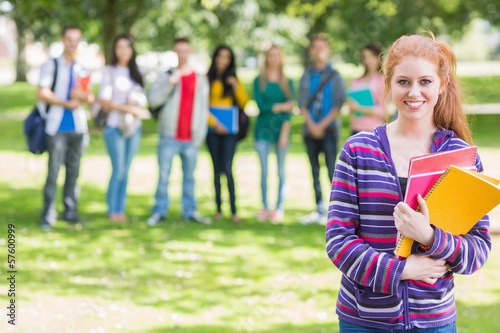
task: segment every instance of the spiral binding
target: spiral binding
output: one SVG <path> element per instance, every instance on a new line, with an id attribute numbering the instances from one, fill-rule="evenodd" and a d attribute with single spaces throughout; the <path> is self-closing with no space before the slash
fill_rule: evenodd
<path id="1" fill-rule="evenodd" d="M 432 193 L 440 183 L 446 176 L 451 170 L 450 166 L 440 177 L 439 179 L 435 181 L 435 182 L 422 199 L 427 200 Z M 396 245 L 396 251 L 400 251 L 399 250 L 405 237 L 401 235 L 400 236 Z M 420 212 L 420 204 L 416 209 L 415 211 Z M 477 154 L 474 154 L 474 163 L 476 159 L 475 156 Z"/>

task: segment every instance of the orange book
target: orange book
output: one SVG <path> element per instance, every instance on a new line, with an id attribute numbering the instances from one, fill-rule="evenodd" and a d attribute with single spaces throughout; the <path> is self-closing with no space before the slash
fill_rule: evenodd
<path id="1" fill-rule="evenodd" d="M 442 229 L 455 235 L 465 234 L 483 217 L 496 207 L 500 202 L 500 180 L 460 167 L 452 165 L 446 171 L 435 183 L 427 193 L 424 198 L 428 207 L 430 223 Z M 406 257 L 412 253 L 402 253 L 401 249 L 397 249 L 394 254 Z M 414 241 L 406 237 L 404 241 Z"/>
<path id="2" fill-rule="evenodd" d="M 409 165 L 407 186 L 404 200 L 413 210 L 418 208 L 417 194 L 424 196 L 432 186 L 448 168 L 452 164 L 456 166 L 464 167 L 471 170 L 476 171 L 475 163 L 477 154 L 477 146 L 470 146 L 470 147 L 413 157 L 410 160 Z M 395 254 L 401 257 L 406 257 L 411 254 L 411 247 L 413 243 L 412 239 L 405 241 L 404 237 L 398 233 L 396 245 Z"/>
<path id="3" fill-rule="evenodd" d="M 80 78 L 78 82 L 78 86 L 83 92 L 88 93 L 89 89 L 90 75 L 83 77 Z"/>

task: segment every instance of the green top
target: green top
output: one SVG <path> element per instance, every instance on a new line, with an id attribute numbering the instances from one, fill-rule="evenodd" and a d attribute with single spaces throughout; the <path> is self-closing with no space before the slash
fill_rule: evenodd
<path id="1" fill-rule="evenodd" d="M 289 121 L 291 117 L 291 114 L 287 112 L 283 113 L 273 113 L 272 108 L 275 103 L 282 103 L 287 101 L 287 100 L 278 82 L 267 82 L 264 91 L 261 91 L 259 85 L 259 75 L 254 81 L 254 89 L 255 99 L 260 111 L 255 128 L 255 140 L 259 140 L 273 142 L 278 142 L 283 121 Z M 293 95 L 293 82 L 289 79 L 290 89 Z"/>

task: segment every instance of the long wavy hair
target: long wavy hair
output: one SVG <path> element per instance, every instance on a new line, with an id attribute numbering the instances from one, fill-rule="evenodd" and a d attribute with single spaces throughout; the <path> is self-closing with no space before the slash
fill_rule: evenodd
<path id="1" fill-rule="evenodd" d="M 113 43 L 111 65 L 115 66 L 119 63 L 116 51 L 116 46 L 119 40 L 123 39 L 127 41 L 132 49 L 132 56 L 128 63 L 128 67 L 130 72 L 130 78 L 137 83 L 142 87 L 144 86 L 143 78 L 138 68 L 136 61 L 136 52 L 134 46 L 134 41 L 132 37 L 126 34 L 122 34 L 115 37 Z"/>
<path id="2" fill-rule="evenodd" d="M 212 56 L 212 61 L 207 74 L 210 85 L 217 80 L 221 81 L 223 85 L 223 96 L 230 96 L 234 93 L 233 88 L 230 84 L 228 84 L 226 79 L 231 76 L 236 76 L 236 69 L 234 53 L 232 49 L 228 46 L 223 44 L 217 47 L 214 52 Z M 227 50 L 230 54 L 231 59 L 229 64 L 222 74 L 219 74 L 216 67 L 216 59 L 219 54 L 222 50 Z"/>
<path id="3" fill-rule="evenodd" d="M 278 50 L 280 55 L 279 78 L 279 85 L 284 94 L 287 99 L 291 99 L 291 91 L 289 79 L 285 75 L 283 70 L 284 64 L 284 59 L 285 55 L 281 48 L 273 44 L 267 51 L 264 56 L 264 60 L 260 70 L 259 83 L 259 87 L 260 91 L 264 91 L 267 83 L 268 82 L 267 78 L 268 68 L 269 67 L 268 60 L 269 55 L 272 50 Z"/>
<path id="4" fill-rule="evenodd" d="M 396 40 L 389 50 L 384 65 L 385 88 L 382 96 L 383 100 L 387 100 L 391 87 L 391 81 L 394 73 L 394 69 L 405 57 L 412 56 L 420 58 L 424 58 L 434 64 L 438 67 L 437 73 L 442 83 L 444 83 L 444 88 L 438 99 L 434 109 L 433 117 L 435 126 L 438 128 L 453 130 L 457 136 L 472 145 L 473 143 L 469 126 L 467 119 L 462 107 L 462 91 L 456 75 L 456 68 L 457 62 L 453 51 L 449 45 L 445 43 L 437 42 L 433 33 L 428 31 L 429 37 L 418 35 L 405 35 Z"/>

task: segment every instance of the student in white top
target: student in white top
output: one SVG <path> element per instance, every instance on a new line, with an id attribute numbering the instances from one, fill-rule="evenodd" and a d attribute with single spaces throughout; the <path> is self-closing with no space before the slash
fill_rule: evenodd
<path id="1" fill-rule="evenodd" d="M 138 105 L 132 100 L 139 95 L 146 103 L 146 97 L 143 91 L 143 79 L 136 63 L 136 54 L 133 44 L 133 39 L 127 35 L 120 35 L 115 38 L 113 45 L 111 63 L 103 69 L 103 79 L 101 83 L 98 98 L 103 108 L 109 112 L 106 127 L 104 131 L 104 138 L 111 161 L 112 167 L 112 172 L 107 193 L 108 216 L 111 222 L 128 222 L 125 214 L 126 192 L 129 171 L 132 160 L 139 148 L 141 137 L 141 116 L 145 113 L 150 113 L 143 109 L 143 105 Z M 131 114 L 135 123 L 130 133 L 120 130 L 120 123 L 124 114 Z"/>
<path id="2" fill-rule="evenodd" d="M 75 25 L 69 25 L 64 28 L 61 35 L 61 40 L 65 47 L 62 55 L 56 59 L 57 65 L 57 76 L 54 91 L 51 90 L 55 69 L 54 59 L 49 59 L 41 68 L 40 78 L 37 92 L 38 108 L 46 118 L 46 137 L 48 156 L 48 173 L 44 190 L 44 204 L 40 224 L 41 229 L 48 229 L 54 225 L 57 219 L 55 199 L 57 191 L 57 179 L 60 166 L 64 163 L 66 170 L 63 198 L 64 207 L 63 220 L 74 223 L 82 222 L 77 214 L 77 180 L 79 173 L 81 157 L 85 149 L 88 136 L 87 119 L 81 103 L 93 103 L 94 97 L 87 83 L 83 85 L 84 78 L 90 76 L 76 62 L 74 56 L 82 34 L 80 29 Z M 49 112 L 45 113 L 47 105 L 51 105 Z"/>

